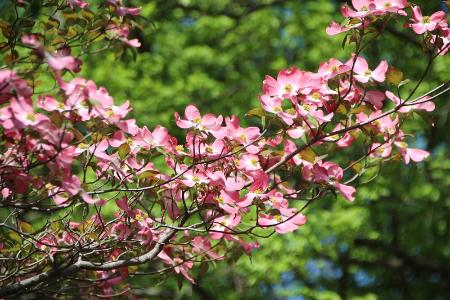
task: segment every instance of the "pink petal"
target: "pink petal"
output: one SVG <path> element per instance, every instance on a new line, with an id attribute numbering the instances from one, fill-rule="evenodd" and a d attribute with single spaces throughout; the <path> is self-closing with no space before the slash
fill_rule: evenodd
<path id="1" fill-rule="evenodd" d="M 445 18 L 446 14 L 444 11 L 438 11 L 434 13 L 433 13 L 430 18 L 430 21 L 434 22 L 438 22 Z"/>
<path id="2" fill-rule="evenodd" d="M 380 82 L 384 82 L 385 80 L 385 76 L 388 69 L 388 65 L 386 60 L 382 60 L 375 70 L 373 70 L 372 74 L 372 78 L 377 81 Z"/>
<path id="3" fill-rule="evenodd" d="M 193 105 L 188 105 L 185 110 L 185 115 L 188 120 L 200 119 L 201 117 L 199 110 Z"/>
<path id="4" fill-rule="evenodd" d="M 412 15 L 414 19 L 414 20 L 418 21 L 422 21 L 422 14 L 421 10 L 419 6 L 414 6 L 412 9 Z"/>
<path id="5" fill-rule="evenodd" d="M 343 195 L 345 199 L 352 202 L 355 198 L 356 189 L 355 188 L 351 186 L 338 183 L 335 186 L 338 191 Z"/>
<path id="6" fill-rule="evenodd" d="M 429 156 L 430 154 L 429 152 L 421 149 L 407 148 L 406 151 L 407 155 L 415 162 L 419 162 L 423 160 Z"/>

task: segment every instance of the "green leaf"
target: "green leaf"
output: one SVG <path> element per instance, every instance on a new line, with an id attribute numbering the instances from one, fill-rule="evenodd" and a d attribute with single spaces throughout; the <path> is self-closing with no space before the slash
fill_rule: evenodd
<path id="1" fill-rule="evenodd" d="M 314 151 L 313 151 L 309 148 L 307 148 L 299 153 L 299 154 L 302 159 L 312 163 L 316 162 L 315 161 L 316 155 Z"/>
<path id="2" fill-rule="evenodd" d="M 181 276 L 177 276 L 177 285 L 179 290 L 181 290 L 183 286 L 183 278 Z"/>
<path id="3" fill-rule="evenodd" d="M 206 274 L 207 270 L 208 272 L 209 266 L 207 262 L 203 262 L 200 264 L 198 276 L 202 276 L 202 275 Z"/>
<path id="4" fill-rule="evenodd" d="M 19 224 L 20 227 L 22 231 L 27 232 L 25 233 L 29 233 L 33 232 L 33 228 L 32 225 L 24 221 L 20 221 Z"/>
<path id="5" fill-rule="evenodd" d="M 256 108 L 252 109 L 245 114 L 245 116 L 249 117 L 254 116 L 261 118 L 261 119 L 265 117 L 265 112 L 262 108 L 258 107 L 260 108 Z"/>
<path id="6" fill-rule="evenodd" d="M 146 170 L 148 171 L 143 172 L 138 175 L 139 179 L 146 179 L 153 178 L 159 173 L 151 170 Z"/>
<path id="7" fill-rule="evenodd" d="M 47 23 L 49 26 L 59 28 L 60 26 L 60 21 L 52 17 L 49 17 L 48 21 L 47 22 Z"/>
<path id="8" fill-rule="evenodd" d="M 87 9 L 83 9 L 81 13 L 82 16 L 90 22 L 94 21 L 95 20 L 95 16 L 94 13 Z"/>
<path id="9" fill-rule="evenodd" d="M 130 147 L 128 143 L 125 143 L 118 147 L 118 153 L 121 160 L 125 159 L 130 152 Z"/>
<path id="10" fill-rule="evenodd" d="M 10 232 L 9 235 L 10 239 L 11 239 L 18 242 L 22 242 L 22 238 L 21 237 L 17 232 Z"/>
<path id="11" fill-rule="evenodd" d="M 347 36 L 346 34 L 344 38 L 343 38 L 341 46 L 342 46 L 342 49 L 344 49 L 348 38 L 348 33 Z"/>

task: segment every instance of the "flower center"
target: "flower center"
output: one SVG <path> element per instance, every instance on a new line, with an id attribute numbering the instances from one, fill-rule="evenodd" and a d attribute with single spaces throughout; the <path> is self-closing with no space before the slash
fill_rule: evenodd
<path id="1" fill-rule="evenodd" d="M 303 104 L 302 107 L 305 111 L 310 111 L 311 110 L 311 106 L 308 104 Z"/>
<path id="2" fill-rule="evenodd" d="M 364 72 L 364 76 L 368 76 L 367 77 L 371 76 L 372 72 L 371 70 L 367 70 Z"/>
<path id="3" fill-rule="evenodd" d="M 284 86 L 284 91 L 287 93 L 289 93 L 293 91 L 293 86 L 290 84 L 288 84 Z"/>
<path id="4" fill-rule="evenodd" d="M 321 96 L 322 95 L 318 92 L 314 92 L 311 96 L 312 98 L 316 100 L 320 100 Z"/>
<path id="5" fill-rule="evenodd" d="M 206 146 L 205 148 L 205 152 L 208 153 L 213 153 L 213 150 L 211 146 Z"/>
<path id="6" fill-rule="evenodd" d="M 405 142 L 397 142 L 397 145 L 402 148 L 407 148 L 408 146 L 409 145 Z"/>
<path id="7" fill-rule="evenodd" d="M 255 194 L 262 194 L 263 193 L 261 189 L 256 189 L 256 190 L 252 192 Z"/>
<path id="8" fill-rule="evenodd" d="M 250 162 L 252 166 L 257 167 L 259 166 L 259 162 L 257 158 L 252 158 L 250 161 Z"/>
<path id="9" fill-rule="evenodd" d="M 36 121 L 36 115 L 35 117 L 34 113 L 29 113 L 28 115 L 27 113 L 26 119 L 33 122 Z"/>

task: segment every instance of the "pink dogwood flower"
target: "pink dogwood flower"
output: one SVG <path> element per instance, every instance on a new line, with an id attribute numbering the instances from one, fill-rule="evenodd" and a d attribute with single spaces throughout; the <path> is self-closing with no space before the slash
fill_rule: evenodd
<path id="1" fill-rule="evenodd" d="M 431 39 L 431 43 L 435 44 L 439 46 L 438 53 L 441 57 L 447 54 L 449 50 L 450 38 L 450 29 L 448 28 L 443 28 L 440 34 L 432 35 Z M 440 39 L 440 42 L 437 40 Z"/>
<path id="2" fill-rule="evenodd" d="M 140 14 L 141 10 L 141 8 L 135 7 L 130 7 L 118 6 L 116 10 L 116 15 L 124 17 L 122 16 L 131 15 L 136 16 Z"/>
<path id="3" fill-rule="evenodd" d="M 261 169 L 261 167 L 258 156 L 257 155 L 249 154 L 246 154 L 242 155 L 238 162 L 238 168 L 241 168 L 248 171 L 255 171 Z"/>
<path id="4" fill-rule="evenodd" d="M 217 240 L 218 240 L 225 237 L 229 239 L 234 240 L 234 236 L 230 234 L 231 230 L 233 230 L 241 221 L 241 215 L 237 214 L 230 214 L 228 215 L 227 215 L 215 218 L 214 221 L 213 225 L 209 234 L 212 239 Z"/>
<path id="5" fill-rule="evenodd" d="M 81 71 L 80 70 L 81 61 L 71 56 L 66 56 L 52 55 L 47 52 L 46 51 L 44 55 L 46 59 L 48 64 L 52 69 L 57 70 L 57 71 L 66 69 L 72 71 L 77 72 Z"/>
<path id="6" fill-rule="evenodd" d="M 233 115 L 232 118 L 228 117 L 225 119 L 226 127 L 226 137 L 241 144 L 246 145 L 252 142 L 257 140 L 261 135 L 259 127 L 250 127 L 244 128 L 240 126 L 239 118 Z M 256 145 L 252 145 L 248 147 L 247 146 L 246 150 L 253 153 L 258 150 Z"/>
<path id="7" fill-rule="evenodd" d="M 312 181 L 319 183 L 332 185 L 343 195 L 346 200 L 351 201 L 355 199 L 355 195 L 356 190 L 354 187 L 340 183 L 343 177 L 343 171 L 341 167 L 335 163 L 318 161 L 317 163 L 305 165 L 302 170 L 303 177 L 307 180 Z"/>
<path id="8" fill-rule="evenodd" d="M 352 3 L 354 10 L 349 7 L 348 5 L 344 5 L 341 9 L 341 12 L 344 17 L 349 18 L 361 18 L 374 14 L 376 6 L 373 0 L 352 0 Z"/>
<path id="9" fill-rule="evenodd" d="M 387 13 L 392 13 L 401 15 L 405 16 L 407 15 L 404 9 L 406 8 L 408 4 L 408 0 L 374 0 L 375 6 L 375 10 L 381 12 L 382 14 Z"/>
<path id="10" fill-rule="evenodd" d="M 336 76 L 347 72 L 351 70 L 349 66 L 334 58 L 332 58 L 327 61 L 329 62 L 324 62 L 319 66 L 318 73 L 321 77 L 327 80 L 328 80 L 335 77 Z"/>
<path id="11" fill-rule="evenodd" d="M 386 91 L 386 96 L 395 103 L 396 106 L 402 105 L 398 110 L 399 112 L 404 113 L 411 112 L 409 111 L 416 110 L 424 110 L 428 112 L 434 111 L 435 107 L 435 103 L 428 99 L 430 99 L 430 97 L 423 97 L 415 102 L 419 102 L 415 105 L 414 102 L 407 102 L 403 101 L 390 91 Z"/>
<path id="12" fill-rule="evenodd" d="M 177 126 L 184 129 L 193 128 L 200 130 L 207 130 L 214 131 L 220 129 L 223 120 L 222 116 L 215 117 L 213 114 L 207 114 L 202 117 L 198 109 L 194 105 L 190 105 L 186 107 L 184 115 L 186 119 L 181 119 L 177 111 L 174 113 Z"/>
<path id="13" fill-rule="evenodd" d="M 38 54 L 46 59 L 48 64 L 53 70 L 58 71 L 65 69 L 76 72 L 80 71 L 81 60 L 75 58 L 69 55 L 64 54 L 69 51 L 61 51 L 54 54 L 50 54 L 44 47 L 38 39 L 36 35 L 23 35 L 21 39 L 23 43 L 30 46 L 34 48 Z"/>
<path id="14" fill-rule="evenodd" d="M 206 184 L 210 183 L 209 182 L 209 178 L 202 172 L 197 170 L 187 170 L 183 175 L 181 182 L 188 187 L 193 187 L 197 185 Z M 182 165 L 179 169 L 180 173 L 185 171 L 187 167 Z"/>
<path id="15" fill-rule="evenodd" d="M 83 143 L 79 144 L 75 152 L 76 155 L 79 155 L 84 152 L 89 152 L 90 155 L 92 155 L 101 160 L 109 161 L 111 160 L 111 156 L 106 153 L 107 148 L 108 149 L 109 145 L 108 140 L 105 139 L 100 142 L 92 145 L 83 144 Z"/>
<path id="16" fill-rule="evenodd" d="M 258 220 L 258 224 L 264 227 L 268 227 L 275 226 L 275 231 L 278 233 L 283 234 L 294 231 L 299 227 L 305 224 L 307 220 L 305 216 L 301 213 L 297 213 L 296 209 L 292 208 L 287 208 L 279 207 L 279 214 L 270 215 L 268 214 L 260 214 Z"/>
<path id="17" fill-rule="evenodd" d="M 377 110 L 382 108 L 383 107 L 383 103 L 385 99 L 386 98 L 384 93 L 380 91 L 367 91 L 365 95 L 365 101 L 368 102 L 374 106 Z"/>
<path id="18" fill-rule="evenodd" d="M 422 34 L 428 31 L 429 32 L 436 30 L 443 21 L 446 26 L 445 18 L 446 14 L 442 11 L 435 12 L 430 16 L 423 16 L 421 10 L 419 6 L 414 6 L 412 9 L 412 14 L 413 18 L 410 20 L 414 22 L 410 26 L 416 34 Z"/>
<path id="19" fill-rule="evenodd" d="M 266 76 L 263 82 L 263 90 L 264 94 L 274 97 L 282 98 L 286 98 L 295 97 L 298 93 L 301 88 L 307 86 L 309 79 L 309 77 L 307 73 L 298 69 L 299 68 L 291 67 L 293 68 L 281 70 L 278 74 L 276 79 L 270 76 Z"/>
<path id="20" fill-rule="evenodd" d="M 139 130 L 135 138 L 136 143 L 145 149 L 149 149 L 157 147 L 167 147 L 170 137 L 166 128 L 158 126 L 151 132 L 148 128 L 144 126 L 143 128 Z"/>
<path id="21" fill-rule="evenodd" d="M 388 67 L 387 61 L 383 60 L 379 64 L 374 70 L 369 69 L 367 61 L 363 57 L 357 56 L 355 62 L 355 55 L 345 64 L 353 69 L 355 73 L 354 78 L 358 81 L 362 83 L 366 83 L 372 80 L 379 82 L 384 82 L 385 80 L 386 74 Z"/>
<path id="22" fill-rule="evenodd" d="M 181 258 L 176 257 L 172 259 L 165 250 L 161 250 L 163 251 L 159 252 L 158 257 L 162 259 L 165 264 L 170 265 L 172 266 L 174 271 L 178 274 L 180 274 L 183 276 L 193 284 L 195 284 L 195 280 L 190 276 L 188 270 L 192 268 L 193 266 L 193 262 L 188 260 L 185 261 Z"/>
<path id="23" fill-rule="evenodd" d="M 288 125 L 292 125 L 293 121 L 296 117 L 295 111 L 293 115 L 292 112 L 287 112 L 283 111 L 282 104 L 283 102 L 290 101 L 288 100 L 276 97 L 272 97 L 264 94 L 260 96 L 260 101 L 262 106 L 265 111 L 275 114 L 279 117 Z"/>
<path id="24" fill-rule="evenodd" d="M 430 154 L 429 152 L 421 149 L 413 148 L 409 148 L 407 143 L 406 143 L 401 140 L 402 136 L 400 134 L 400 136 L 394 143 L 397 147 L 400 154 L 403 158 L 405 164 L 409 164 L 411 160 L 415 162 L 420 162 L 427 158 Z"/>
<path id="25" fill-rule="evenodd" d="M 118 25 L 111 23 L 111 24 L 107 26 L 107 29 L 109 34 L 112 39 L 121 41 L 127 45 L 134 48 L 139 48 L 141 45 L 140 41 L 137 38 L 131 39 L 128 38 L 130 30 L 126 25 L 120 26 L 118 28 Z"/>
<path id="26" fill-rule="evenodd" d="M 18 122 L 18 127 L 22 128 L 26 126 L 32 126 L 36 125 L 41 122 L 48 121 L 48 117 L 41 114 L 35 112 L 31 99 L 27 98 L 20 97 L 18 98 L 13 98 L 10 103 L 11 112 L 15 120 Z"/>
<path id="27" fill-rule="evenodd" d="M 82 9 L 87 7 L 88 5 L 88 3 L 84 1 L 80 0 L 66 0 L 66 1 L 70 6 L 72 9 L 76 7 L 80 8 Z"/>
<path id="28" fill-rule="evenodd" d="M 392 151 L 392 148 L 391 143 L 379 144 L 381 143 L 373 143 L 370 148 L 370 156 L 373 157 L 378 157 L 385 158 L 390 156 Z"/>

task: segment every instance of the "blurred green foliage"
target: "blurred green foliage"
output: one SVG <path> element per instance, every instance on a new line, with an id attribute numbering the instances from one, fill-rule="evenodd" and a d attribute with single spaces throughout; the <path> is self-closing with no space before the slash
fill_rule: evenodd
<path id="1" fill-rule="evenodd" d="M 163 281 L 158 285 L 147 278 L 134 278 L 143 287 L 135 292 L 145 298 L 260 299 L 447 299 L 450 293 L 450 169 L 448 125 L 449 98 L 446 94 L 437 101 L 437 109 L 429 120 L 419 118 L 407 125 L 418 130 L 416 146 L 429 149 L 433 156 L 419 165 L 391 165 L 382 169 L 376 179 L 360 187 L 355 204 L 328 198 L 321 199 L 308 208 L 309 223 L 295 233 L 266 239 L 252 257 L 210 265 L 207 274 L 198 274 L 196 286 L 174 280 Z M 130 51 L 118 59 L 114 53 L 102 53 L 91 57 L 84 67 L 83 73 L 106 87 L 118 101 L 131 100 L 138 123 L 152 127 L 160 123 L 174 131 L 173 111 L 183 111 L 185 104 L 194 103 L 204 112 L 243 115 L 257 104 L 264 74 L 275 75 L 281 69 L 292 65 L 315 71 L 321 62 L 330 58 L 348 59 L 352 49 L 341 47 L 342 36 L 327 37 L 324 30 L 332 18 L 340 21 L 339 8 L 343 1 L 315 0 L 306 1 L 206 0 L 141 1 L 145 27 L 135 33 L 143 44 L 137 54 Z M 400 23 L 391 25 L 384 36 L 364 53 L 373 66 L 380 59 L 386 59 L 414 82 L 418 80 L 426 65 L 415 36 L 406 32 Z M 438 60 L 418 93 L 425 91 L 450 78 L 449 57 Z M 439 9 L 440 1 L 416 1 L 428 13 Z"/>

